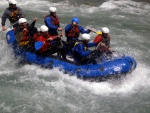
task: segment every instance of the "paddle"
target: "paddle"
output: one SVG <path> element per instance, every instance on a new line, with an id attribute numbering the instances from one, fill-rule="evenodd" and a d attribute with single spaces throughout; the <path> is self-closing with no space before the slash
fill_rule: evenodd
<path id="1" fill-rule="evenodd" d="M 103 33 L 101 31 L 97 31 L 97 32 L 92 30 L 92 32 L 98 34 L 99 35 Z M 90 30 L 92 29 L 86 28 L 84 29 Z"/>
<path id="2" fill-rule="evenodd" d="M 43 46 L 44 42 L 40 41 L 36 42 L 34 44 L 35 49 L 38 50 Z"/>
<path id="3" fill-rule="evenodd" d="M 99 35 L 103 33 L 100 31 L 97 32 L 93 31 L 95 33 Z"/>

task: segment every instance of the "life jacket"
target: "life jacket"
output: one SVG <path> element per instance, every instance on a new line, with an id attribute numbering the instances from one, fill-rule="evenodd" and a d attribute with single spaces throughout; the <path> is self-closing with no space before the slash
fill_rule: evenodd
<path id="1" fill-rule="evenodd" d="M 48 37 L 44 37 L 43 35 L 39 34 L 37 37 L 35 42 L 42 41 L 40 42 L 44 42 L 44 43 L 40 49 L 38 50 L 40 54 L 41 53 L 42 53 L 46 51 L 50 46 L 50 42 L 47 41 Z"/>
<path id="2" fill-rule="evenodd" d="M 80 54 L 76 51 L 75 50 L 78 43 L 79 45 L 79 43 L 83 45 L 84 47 L 84 51 L 87 51 L 88 48 L 80 41 L 81 42 L 77 42 L 74 44 L 73 57 L 76 59 L 74 60 L 80 61 L 78 60 L 83 60 L 85 58 L 82 58 Z"/>
<path id="3" fill-rule="evenodd" d="M 74 49 L 76 46 L 76 45 L 80 43 L 80 44 L 85 45 L 80 41 L 79 43 L 79 41 L 74 44 Z M 84 51 L 88 50 L 87 49 L 87 48 L 88 47 L 84 46 Z"/>
<path id="4" fill-rule="evenodd" d="M 94 40 L 93 42 L 97 43 L 97 44 L 102 41 L 102 35 L 97 35 Z"/>
<path id="5" fill-rule="evenodd" d="M 33 41 L 36 42 L 38 37 L 42 34 L 39 32 L 38 32 L 34 34 L 33 37 Z"/>
<path id="6" fill-rule="evenodd" d="M 80 31 L 77 25 L 75 28 L 73 25 L 71 29 L 69 32 L 70 33 L 66 33 L 66 37 L 71 38 L 78 38 L 80 34 Z"/>
<path id="7" fill-rule="evenodd" d="M 48 15 L 43 18 L 46 19 L 46 17 L 50 17 L 52 20 L 52 24 L 55 26 L 59 27 L 60 26 L 60 22 L 59 21 L 58 16 L 54 17 L 50 15 Z M 46 21 L 45 24 L 47 25 Z"/>
<path id="8" fill-rule="evenodd" d="M 102 34 L 102 43 L 105 43 L 106 46 L 109 46 L 110 45 L 110 41 L 111 39 L 109 35 L 106 37 L 105 38 Z"/>
<path id="9" fill-rule="evenodd" d="M 29 30 L 25 31 L 22 31 L 20 28 L 19 30 L 15 30 L 15 36 L 17 41 L 20 46 L 24 46 L 28 44 L 29 44 L 30 38 L 29 34 Z"/>
<path id="10" fill-rule="evenodd" d="M 30 38 L 29 34 L 29 30 L 25 31 L 23 31 L 21 41 L 20 39 L 19 43 L 20 46 L 24 46 L 28 44 L 29 44 L 29 38 Z"/>
<path id="11" fill-rule="evenodd" d="M 13 9 L 12 10 L 10 7 L 6 9 L 12 12 L 11 13 L 9 16 L 9 19 L 11 23 L 13 23 L 19 20 L 20 17 L 21 19 L 22 15 L 18 9 L 19 8 Z"/>
<path id="12" fill-rule="evenodd" d="M 106 37 L 105 37 L 102 35 L 101 34 L 102 38 L 100 42 L 105 43 L 106 47 L 104 47 L 100 46 L 100 50 L 103 51 L 107 51 L 110 47 L 110 41 L 111 39 L 109 35 Z"/>

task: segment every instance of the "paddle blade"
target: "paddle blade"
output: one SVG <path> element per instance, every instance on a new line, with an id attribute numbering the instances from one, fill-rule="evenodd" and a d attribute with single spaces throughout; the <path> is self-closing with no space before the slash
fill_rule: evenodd
<path id="1" fill-rule="evenodd" d="M 92 31 L 96 34 L 101 35 L 103 33 L 100 31 L 96 31 L 98 32 Z"/>
<path id="2" fill-rule="evenodd" d="M 101 31 L 97 31 L 99 32 L 97 32 L 95 33 L 99 35 L 103 33 Z"/>
<path id="3" fill-rule="evenodd" d="M 38 41 L 39 42 L 35 42 L 34 45 L 35 49 L 38 50 L 43 46 L 44 42 Z"/>

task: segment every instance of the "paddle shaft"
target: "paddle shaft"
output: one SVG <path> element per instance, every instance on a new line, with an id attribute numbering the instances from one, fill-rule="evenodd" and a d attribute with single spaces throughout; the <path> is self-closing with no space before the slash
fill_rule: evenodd
<path id="1" fill-rule="evenodd" d="M 92 30 L 93 33 L 97 34 L 101 34 L 103 33 L 97 32 Z M 84 29 L 91 30 L 87 28 L 86 28 Z"/>

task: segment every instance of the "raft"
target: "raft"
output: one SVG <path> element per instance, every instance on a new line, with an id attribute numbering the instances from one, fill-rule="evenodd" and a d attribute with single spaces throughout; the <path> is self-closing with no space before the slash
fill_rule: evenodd
<path id="1" fill-rule="evenodd" d="M 136 61 L 133 57 L 124 55 L 118 57 L 106 58 L 103 55 L 103 60 L 99 62 L 96 64 L 86 64 L 82 65 L 80 64 L 76 64 L 74 60 L 70 58 L 67 58 L 67 60 L 62 59 L 57 57 L 56 55 L 46 56 L 42 56 L 33 52 L 28 51 L 24 51 L 19 48 L 16 42 L 15 36 L 13 30 L 9 30 L 6 34 L 6 39 L 11 48 L 13 48 L 14 54 L 19 59 L 22 61 L 32 64 L 41 65 L 39 66 L 45 67 L 50 69 L 55 68 L 55 67 L 60 69 L 62 71 L 70 75 L 73 75 L 79 78 L 86 80 L 93 80 L 100 81 L 112 77 L 110 78 L 118 76 L 120 77 L 127 74 L 127 73 L 131 73 L 136 67 L 137 65 Z"/>

